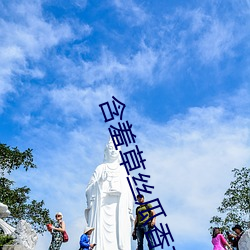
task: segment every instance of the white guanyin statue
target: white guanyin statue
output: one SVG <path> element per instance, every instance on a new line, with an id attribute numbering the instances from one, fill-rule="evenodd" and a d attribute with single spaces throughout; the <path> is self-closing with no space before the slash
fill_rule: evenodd
<path id="1" fill-rule="evenodd" d="M 250 229 L 249 229 L 245 231 L 241 237 L 238 243 L 239 249 L 240 250 L 250 250 Z"/>
<path id="2" fill-rule="evenodd" d="M 110 139 L 104 150 L 104 163 L 98 166 L 95 170 L 86 189 L 87 208 L 85 211 L 85 215 L 88 226 L 96 228 L 91 235 L 91 242 L 96 244 L 95 250 L 102 250 L 106 249 L 115 250 L 131 250 L 131 231 L 134 219 L 132 214 L 134 201 L 127 179 L 127 175 L 125 167 L 120 165 L 120 146 L 117 151 L 111 139 Z"/>

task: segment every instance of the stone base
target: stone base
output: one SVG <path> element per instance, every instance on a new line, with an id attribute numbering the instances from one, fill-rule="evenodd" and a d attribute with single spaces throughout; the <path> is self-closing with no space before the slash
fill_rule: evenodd
<path id="1" fill-rule="evenodd" d="M 0 249 L 5 250 L 26 250 L 23 246 L 19 245 L 6 245 L 1 248 Z"/>

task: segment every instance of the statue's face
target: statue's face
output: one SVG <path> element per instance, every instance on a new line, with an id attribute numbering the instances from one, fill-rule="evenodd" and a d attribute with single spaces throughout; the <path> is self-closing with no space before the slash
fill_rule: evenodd
<path id="1" fill-rule="evenodd" d="M 112 162 L 118 159 L 119 157 L 119 146 L 117 151 L 112 141 L 110 141 L 106 147 L 105 151 L 106 159 L 108 162 Z"/>
<path id="2" fill-rule="evenodd" d="M 119 157 L 119 150 L 116 150 L 114 145 L 113 143 L 109 143 L 108 146 L 108 154 L 110 159 L 115 160 Z"/>

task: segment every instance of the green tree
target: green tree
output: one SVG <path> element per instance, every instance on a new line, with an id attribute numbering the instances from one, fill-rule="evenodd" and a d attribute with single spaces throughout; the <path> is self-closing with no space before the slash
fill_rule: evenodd
<path id="1" fill-rule="evenodd" d="M 14 188 L 14 182 L 6 178 L 6 175 L 10 175 L 12 171 L 23 168 L 27 171 L 28 169 L 37 168 L 33 161 L 32 149 L 28 149 L 22 152 L 16 147 L 15 148 L 11 148 L 5 144 L 0 144 L 0 202 L 6 204 L 11 212 L 11 217 L 4 219 L 11 225 L 15 226 L 19 220 L 23 219 L 30 223 L 36 231 L 36 232 L 41 233 L 46 230 L 45 225 L 53 220 L 49 217 L 49 210 L 44 207 L 44 201 L 30 200 L 29 194 L 31 189 L 25 186 L 18 188 Z"/>
<path id="2" fill-rule="evenodd" d="M 247 229 L 250 218 L 250 168 L 243 167 L 242 169 L 233 169 L 232 171 L 234 174 L 234 180 L 230 184 L 230 188 L 225 192 L 223 200 L 221 204 L 217 209 L 218 212 L 222 214 L 222 216 L 213 216 L 210 221 L 211 225 L 220 227 L 224 231 L 230 231 L 233 225 L 238 224 Z"/>

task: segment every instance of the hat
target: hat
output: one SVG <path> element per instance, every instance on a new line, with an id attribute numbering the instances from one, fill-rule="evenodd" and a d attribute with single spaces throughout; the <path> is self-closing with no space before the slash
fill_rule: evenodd
<path id="1" fill-rule="evenodd" d="M 86 227 L 84 231 L 84 235 L 85 234 L 90 231 L 93 231 L 95 229 L 92 227 Z"/>
<path id="2" fill-rule="evenodd" d="M 231 229 L 233 230 L 238 229 L 242 231 L 243 231 L 240 225 L 236 225 Z"/>
<path id="3" fill-rule="evenodd" d="M 63 214 L 61 212 L 57 212 L 55 215 L 55 216 L 59 215 L 63 217 Z"/>

